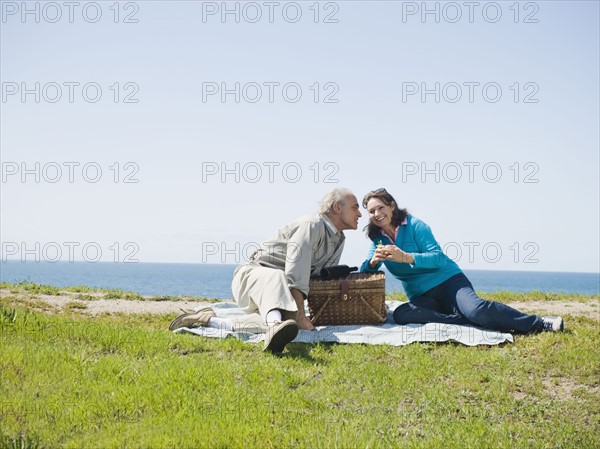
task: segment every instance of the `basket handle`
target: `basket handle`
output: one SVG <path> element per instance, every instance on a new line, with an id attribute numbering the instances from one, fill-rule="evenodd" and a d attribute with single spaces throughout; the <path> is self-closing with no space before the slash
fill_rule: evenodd
<path id="1" fill-rule="evenodd" d="M 373 314 L 376 317 L 383 322 L 386 320 L 387 316 L 383 316 L 378 313 L 364 298 L 361 294 L 360 297 L 360 299 L 366 304 L 369 309 Z"/>
<path id="2" fill-rule="evenodd" d="M 325 302 L 320 308 L 319 310 L 311 320 L 311 323 L 315 323 L 325 309 L 328 303 L 333 298 L 330 296 L 329 295 L 327 299 Z"/>

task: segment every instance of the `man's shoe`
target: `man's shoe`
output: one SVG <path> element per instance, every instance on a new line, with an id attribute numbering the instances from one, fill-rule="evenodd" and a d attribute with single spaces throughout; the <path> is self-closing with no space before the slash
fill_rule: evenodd
<path id="1" fill-rule="evenodd" d="M 287 344 L 291 342 L 298 335 L 298 327 L 295 321 L 290 319 L 270 326 L 265 336 L 263 351 L 269 351 L 275 354 L 278 354 L 282 352 Z"/>
<path id="2" fill-rule="evenodd" d="M 171 322 L 171 323 L 168 329 L 172 331 L 181 328 L 185 327 L 189 328 L 202 327 L 208 326 L 210 318 L 217 316 L 212 308 L 207 307 L 197 311 L 187 312 L 181 315 Z"/>
<path id="3" fill-rule="evenodd" d="M 564 327 L 563 320 L 561 317 L 553 316 L 548 316 L 546 317 L 542 317 L 543 323 L 543 331 L 552 331 L 554 332 L 563 331 Z"/>

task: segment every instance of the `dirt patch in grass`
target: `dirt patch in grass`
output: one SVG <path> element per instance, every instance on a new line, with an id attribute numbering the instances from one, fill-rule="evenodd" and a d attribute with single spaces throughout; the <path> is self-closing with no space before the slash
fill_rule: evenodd
<path id="1" fill-rule="evenodd" d="M 194 309 L 207 303 L 195 301 L 164 301 L 113 299 L 103 299 L 97 296 L 89 301 L 78 299 L 77 294 L 62 291 L 60 295 L 36 295 L 17 293 L 13 293 L 3 289 L 0 294 L 3 303 L 10 303 L 11 299 L 17 304 L 47 312 L 58 312 L 76 309 L 82 313 L 93 315 L 108 313 L 143 314 L 167 314 L 179 312 L 183 309 Z M 86 305 L 84 308 L 78 305 Z"/>
<path id="2" fill-rule="evenodd" d="M 552 396 L 563 400 L 572 398 L 578 391 L 584 391 L 588 393 L 597 394 L 600 390 L 600 388 L 596 386 L 592 387 L 578 383 L 571 379 L 567 378 L 544 378 L 542 382 L 546 391 Z"/>
<path id="3" fill-rule="evenodd" d="M 70 292 L 62 292 L 58 295 L 38 295 L 26 293 L 12 293 L 6 289 L 0 289 L 0 299 L 6 299 L 15 298 L 20 305 L 48 312 L 57 312 L 76 309 L 82 313 L 93 315 L 108 313 L 143 314 L 165 314 L 178 313 L 183 309 L 194 309 L 200 306 L 210 305 L 210 302 L 179 300 L 175 301 L 163 300 L 158 301 L 148 300 L 113 299 L 103 299 L 100 294 L 93 294 L 93 300 L 85 300 L 81 294 Z M 543 301 L 514 301 L 507 304 L 526 313 L 535 313 L 541 315 L 555 315 L 562 316 L 567 315 L 592 318 L 600 321 L 600 300 L 592 300 L 584 302 L 563 300 Z M 73 303 L 81 306 L 74 308 Z"/>
<path id="4" fill-rule="evenodd" d="M 568 315 L 584 317 L 588 317 L 593 319 L 600 320 L 600 301 L 596 301 L 582 302 L 558 300 L 559 301 L 540 302 L 542 301 L 517 301 L 508 303 L 508 305 L 521 311 L 528 313 L 534 313 L 540 315 L 548 315 L 561 316 Z"/>

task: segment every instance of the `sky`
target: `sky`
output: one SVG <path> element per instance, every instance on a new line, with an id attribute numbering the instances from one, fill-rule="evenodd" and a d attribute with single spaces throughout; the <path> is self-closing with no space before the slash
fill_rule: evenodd
<path id="1" fill-rule="evenodd" d="M 258 244 L 291 220 L 316 211 L 323 194 L 336 187 L 350 188 L 360 200 L 368 191 L 384 186 L 408 212 L 428 223 L 444 252 L 463 268 L 489 270 L 600 272 L 599 173 L 599 3 L 595 1 L 481 2 L 195 2 L 3 2 L 0 35 L 2 97 L 0 105 L 0 159 L 2 164 L 0 227 L 3 260 L 217 263 L 243 263 Z M 348 231 L 342 262 L 357 266 L 366 258 L 370 243 L 362 230 L 369 220 L 364 212 L 357 231 Z"/>

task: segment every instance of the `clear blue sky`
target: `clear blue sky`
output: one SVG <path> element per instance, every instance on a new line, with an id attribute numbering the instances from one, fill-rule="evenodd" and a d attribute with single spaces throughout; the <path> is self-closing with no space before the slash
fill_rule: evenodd
<path id="1" fill-rule="evenodd" d="M 599 272 L 599 2 L 481 2 L 471 10 L 463 3 L 427 2 L 424 16 L 421 2 L 263 2 L 226 2 L 230 12 L 222 16 L 222 2 L 121 2 L 117 11 L 113 2 L 82 2 L 71 10 L 63 3 L 28 2 L 25 14 L 21 2 L 2 2 L 1 41 L 1 153 L 2 167 L 0 231 L 4 257 L 23 258 L 24 249 L 51 260 L 61 248 L 61 260 L 94 258 L 99 247 L 103 260 L 133 259 L 145 262 L 241 262 L 254 245 L 270 237 L 276 228 L 297 217 L 315 210 L 322 195 L 333 187 L 350 187 L 360 199 L 368 190 L 385 186 L 405 208 L 429 224 L 442 247 L 465 269 Z M 344 262 L 359 265 L 370 246 L 362 231 L 348 231 Z"/>

